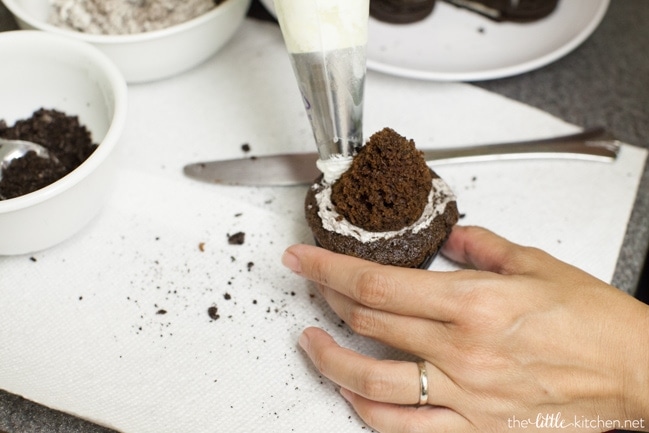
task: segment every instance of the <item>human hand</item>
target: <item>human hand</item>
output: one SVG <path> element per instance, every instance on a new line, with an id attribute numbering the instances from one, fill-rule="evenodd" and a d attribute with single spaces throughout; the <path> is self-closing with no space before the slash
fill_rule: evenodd
<path id="1" fill-rule="evenodd" d="M 518 246 L 484 229 L 473 227 L 456 227 L 441 252 L 452 260 L 475 268 L 451 272 L 436 272 L 383 266 L 306 245 L 291 246 L 284 254 L 283 263 L 297 274 L 315 282 L 329 305 L 358 334 L 367 336 L 424 359 L 430 389 L 426 406 L 415 406 L 420 400 L 419 370 L 414 362 L 375 360 L 340 346 L 325 332 L 316 328 L 305 329 L 299 342 L 320 372 L 341 386 L 341 392 L 368 425 L 381 432 L 488 432 L 537 430 L 600 431 L 627 427 L 649 431 L 649 308 L 615 288 L 535 248 Z M 608 427 L 607 422 L 623 424 Z"/>

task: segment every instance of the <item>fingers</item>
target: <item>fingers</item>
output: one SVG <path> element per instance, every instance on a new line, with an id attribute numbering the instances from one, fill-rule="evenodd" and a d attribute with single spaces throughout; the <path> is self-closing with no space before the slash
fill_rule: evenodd
<path id="1" fill-rule="evenodd" d="M 320 286 L 320 290 L 323 297 L 340 318 L 357 334 L 372 338 L 388 345 L 423 358 L 431 356 L 429 342 L 435 341 L 435 348 L 445 352 L 450 343 L 451 336 L 446 328 L 442 323 L 436 322 L 421 317 L 398 314 L 368 307 L 352 300 L 346 296 L 324 286 Z M 438 352 L 431 355 L 436 358 Z"/>
<path id="2" fill-rule="evenodd" d="M 378 310 L 389 311 L 397 314 L 424 317 L 435 320 L 446 321 L 456 316 L 456 306 L 454 302 L 447 302 L 447 296 L 452 294 L 455 288 L 465 286 L 468 282 L 460 280 L 454 273 L 434 273 L 435 277 L 431 278 L 432 272 L 428 271 L 379 265 L 371 262 L 306 245 L 295 245 L 288 248 L 282 258 L 283 264 L 298 274 L 323 286 L 331 288 L 363 305 Z"/>
<path id="3" fill-rule="evenodd" d="M 317 328 L 308 328 L 303 333 L 300 339 L 300 344 L 319 371 L 324 375 L 342 387 L 356 394 L 374 402 L 378 402 L 402 405 L 413 405 L 419 403 L 420 390 L 419 370 L 415 362 L 375 360 L 340 346 L 324 331 Z M 429 389 L 428 398 L 428 404 L 433 405 L 446 406 L 453 405 L 456 398 L 457 391 L 453 383 L 441 372 L 431 364 L 427 362 L 428 384 Z"/>
<path id="4" fill-rule="evenodd" d="M 284 264 L 299 274 L 320 284 L 324 297 L 338 315 L 356 332 L 422 357 L 440 355 L 421 352 L 426 349 L 425 341 L 435 341 L 439 350 L 452 343 L 452 338 L 445 324 L 479 320 L 492 322 L 493 314 L 506 308 L 509 290 L 521 284 L 517 279 L 494 272 L 468 270 L 452 272 L 434 272 L 379 265 L 356 258 L 333 253 L 326 250 L 305 245 L 296 245 L 287 249 L 283 257 Z M 453 259 L 474 264 L 481 268 L 513 273 L 517 267 L 528 269 L 537 256 L 531 249 L 516 245 L 486 230 L 474 227 L 458 227 L 451 234 L 445 252 Z M 422 319 L 431 320 L 435 323 L 421 323 Z"/>
<path id="5" fill-rule="evenodd" d="M 539 251 L 531 248 L 527 248 L 511 242 L 484 228 L 471 226 L 455 226 L 447 241 L 442 248 L 441 253 L 448 258 L 459 263 L 469 265 L 476 269 L 506 275 L 527 273 L 534 264 Z"/>
<path id="6" fill-rule="evenodd" d="M 419 407 L 401 406 L 373 401 L 343 388 L 340 392 L 363 420 L 376 431 L 396 433 L 427 432 L 471 432 L 470 424 L 460 415 L 452 410 L 443 407 L 423 406 Z"/>

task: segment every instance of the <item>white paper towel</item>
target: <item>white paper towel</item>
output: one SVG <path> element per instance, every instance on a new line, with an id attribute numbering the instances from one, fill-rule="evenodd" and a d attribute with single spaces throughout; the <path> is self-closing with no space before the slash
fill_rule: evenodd
<path id="1" fill-rule="evenodd" d="M 120 149 L 123 165 L 112 199 L 101 215 L 74 238 L 54 248 L 28 256 L 0 257 L 0 387 L 41 403 L 129 433 L 204 432 L 358 432 L 363 425 L 329 381 L 319 375 L 295 344 L 303 327 L 314 325 L 328 329 L 342 344 L 380 358 L 405 356 L 351 333 L 322 301 L 312 286 L 280 267 L 279 256 L 290 243 L 312 241 L 301 211 L 306 187 L 274 188 L 223 187 L 193 181 L 182 176 L 182 166 L 189 162 L 245 156 L 241 146 L 249 143 L 253 154 L 314 150 L 313 140 L 278 27 L 248 19 L 231 44 L 207 63 L 183 75 L 165 81 L 131 86 L 129 119 Z M 463 224 L 484 225 L 517 242 L 537 246 L 607 281 L 612 277 L 647 151 L 626 145 L 613 164 L 572 161 L 516 161 L 444 166 L 436 170 L 456 191 Z M 466 84 L 422 82 L 369 73 L 366 86 L 365 135 L 388 126 L 415 140 L 420 148 L 524 139 L 570 133 L 579 129 L 540 111 Z M 245 232 L 244 245 L 229 245 L 228 235 Z M 433 269 L 452 269 L 454 265 L 438 257 Z M 207 313 L 216 306 L 217 320 Z"/>

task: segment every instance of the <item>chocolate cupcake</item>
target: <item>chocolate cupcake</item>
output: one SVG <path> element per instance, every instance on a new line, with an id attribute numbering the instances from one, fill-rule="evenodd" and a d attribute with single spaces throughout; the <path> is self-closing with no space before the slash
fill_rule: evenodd
<path id="1" fill-rule="evenodd" d="M 349 168 L 334 182 L 327 182 L 321 177 L 312 185 L 307 194 L 305 202 L 306 219 L 317 244 L 329 250 L 361 258 L 383 264 L 415 268 L 427 268 L 447 238 L 453 226 L 458 220 L 458 211 L 454 194 L 442 179 L 427 166 L 422 154 L 416 150 L 414 142 L 401 136 L 391 129 L 387 128 L 374 134 L 353 159 Z"/>
<path id="2" fill-rule="evenodd" d="M 404 24 L 411 23 L 422 20 L 432 13 L 436 0 L 370 0 L 370 15 L 378 20 L 395 24 Z"/>
<path id="3" fill-rule="evenodd" d="M 447 2 L 459 7 L 471 10 L 496 21 L 530 22 L 538 20 L 546 17 L 555 10 L 559 0 L 446 0 Z"/>

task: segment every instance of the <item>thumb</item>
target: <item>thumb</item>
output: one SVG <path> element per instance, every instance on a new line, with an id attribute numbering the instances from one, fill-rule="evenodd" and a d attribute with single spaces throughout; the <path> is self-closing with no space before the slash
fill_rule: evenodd
<path id="1" fill-rule="evenodd" d="M 461 264 L 467 265 L 479 270 L 495 272 L 501 274 L 508 274 L 521 273 L 521 260 L 528 256 L 522 254 L 524 247 L 509 241 L 484 228 L 472 226 L 455 226 L 451 234 L 441 250 L 442 254 L 448 258 Z"/>

